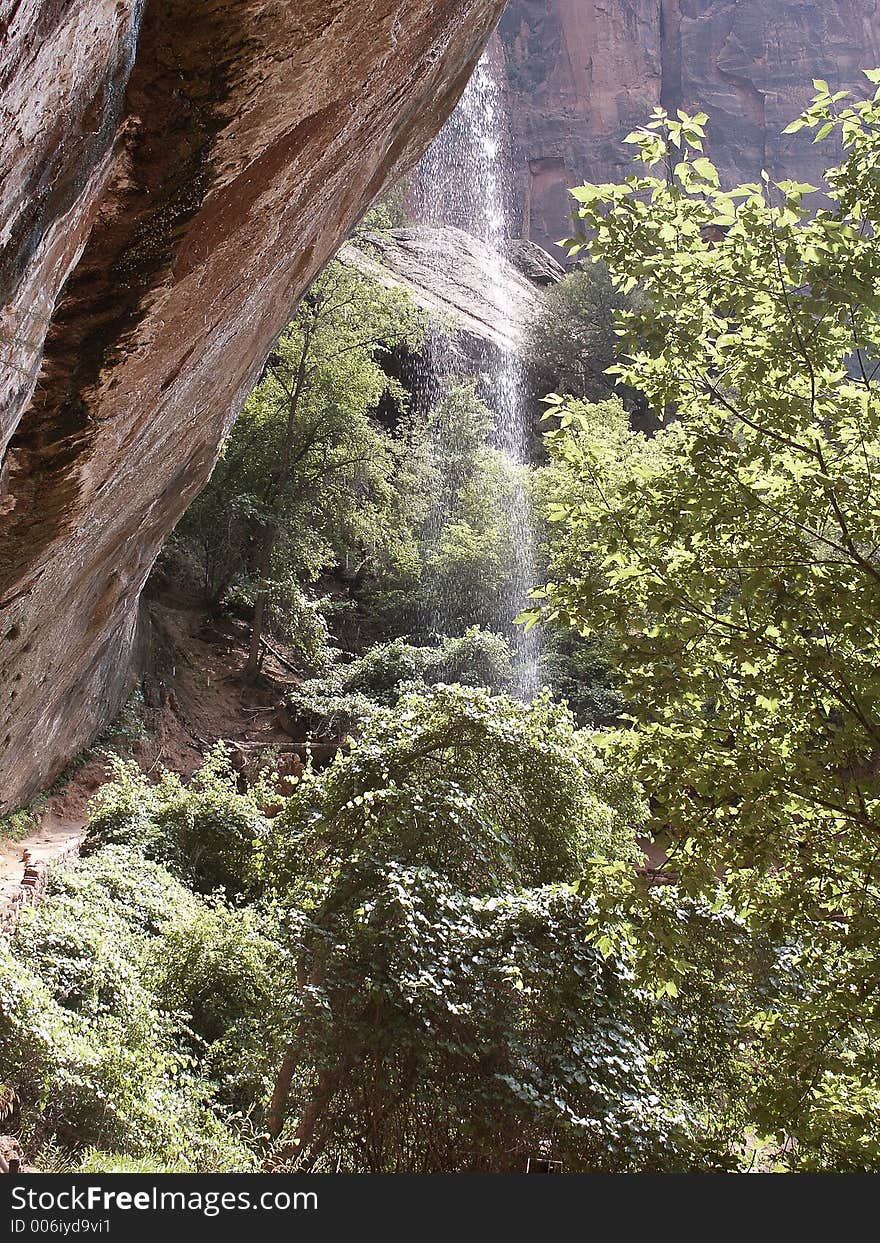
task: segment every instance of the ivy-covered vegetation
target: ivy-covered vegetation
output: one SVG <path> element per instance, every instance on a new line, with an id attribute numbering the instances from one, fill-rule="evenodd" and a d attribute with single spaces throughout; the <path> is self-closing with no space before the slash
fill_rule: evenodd
<path id="1" fill-rule="evenodd" d="M 54 874 L 44 903 L 22 913 L 12 945 L 0 944 L 1 1045 L 4 1074 L 12 1076 L 21 1102 L 25 1144 L 38 1155 L 49 1140 L 68 1153 L 74 1165 L 92 1148 L 150 1162 L 154 1167 L 228 1170 L 254 1167 L 245 1117 L 270 1068 L 262 1035 L 252 1024 L 277 1003 L 279 948 L 257 910 L 234 910 L 221 899 L 199 897 L 167 868 L 148 859 L 134 847 L 110 846 L 91 858 Z"/>
<path id="2" fill-rule="evenodd" d="M 360 1169 L 373 1171 L 511 1169 L 550 1142 L 574 1169 L 721 1168 L 731 1160 L 717 1102 L 725 1092 L 735 1100 L 738 1069 L 728 1038 L 728 1010 L 744 981 L 733 971 L 722 988 L 708 988 L 719 946 L 740 933 L 728 919 L 692 906 L 675 914 L 692 928 L 696 982 L 678 995 L 654 992 L 636 979 L 630 955 L 597 946 L 591 934 L 599 909 L 594 895 L 575 884 L 594 855 L 630 868 L 637 855 L 634 835 L 647 810 L 635 785 L 605 766 L 589 734 L 545 695 L 529 706 L 479 689 L 449 686 L 405 694 L 393 708 L 376 708 L 354 747 L 321 772 L 308 770 L 288 797 L 265 781 L 241 793 L 235 773 L 218 751 L 188 788 L 171 775 L 154 784 L 135 766 L 122 766 L 96 802 L 84 860 L 54 875 L 46 901 L 23 917 L 0 968 L 3 1003 L 0 1054 L 21 1084 L 28 1142 L 35 1149 L 50 1140 L 90 1168 L 238 1168 Z M 700 1030 L 699 1043 L 681 1040 L 688 1029 Z"/>

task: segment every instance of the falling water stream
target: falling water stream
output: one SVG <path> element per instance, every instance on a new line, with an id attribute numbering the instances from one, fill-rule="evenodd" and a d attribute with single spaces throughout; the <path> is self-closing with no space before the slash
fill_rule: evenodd
<path id="1" fill-rule="evenodd" d="M 416 201 L 423 223 L 457 226 L 485 243 L 485 277 L 490 299 L 501 308 L 502 320 L 497 326 L 505 339 L 517 341 L 523 332 L 511 300 L 505 296 L 504 253 L 508 237 L 512 195 L 506 174 L 503 144 L 505 121 L 503 93 L 489 53 L 484 53 L 453 115 L 425 155 L 418 172 Z M 526 489 L 524 467 L 528 460 L 528 419 L 523 362 L 515 350 L 499 347 L 489 351 L 483 380 L 487 400 L 495 416 L 494 444 L 510 459 L 512 484 L 502 517 L 508 527 L 513 554 L 506 586 L 498 601 L 494 627 L 510 636 L 512 619 L 526 606 L 529 591 L 535 584 L 534 537 L 530 499 Z M 522 698 L 531 699 L 539 688 L 540 632 L 517 627 L 513 634 L 516 688 Z M 448 336 L 434 333 L 425 355 L 427 373 L 422 383 L 429 400 L 435 401 L 454 377 L 456 364 Z"/>

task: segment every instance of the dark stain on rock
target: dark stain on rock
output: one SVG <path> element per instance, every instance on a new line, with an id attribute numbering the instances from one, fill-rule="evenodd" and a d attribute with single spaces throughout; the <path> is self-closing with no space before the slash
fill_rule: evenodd
<path id="1" fill-rule="evenodd" d="M 38 392 L 9 445 L 10 469 L 6 490 L 16 502 L 0 537 L 0 593 L 19 577 L 33 560 L 61 533 L 82 485 L 77 466 L 88 454 L 95 428 L 89 405 L 90 393 L 126 352 L 148 307 L 150 293 L 169 278 L 173 260 L 188 223 L 201 206 L 209 181 L 208 169 L 213 139 L 224 123 L 222 110 L 230 89 L 228 73 L 242 32 L 236 22 L 226 18 L 227 10 L 207 5 L 207 20 L 200 21 L 192 3 L 180 0 L 175 5 L 149 5 L 143 18 L 136 62 L 129 77 L 125 107 L 132 120 L 124 158 L 137 172 L 137 183 L 122 190 L 126 210 L 95 226 L 77 268 L 65 286 L 45 341 Z M 82 182 L 69 182 L 69 194 L 76 196 Z"/>

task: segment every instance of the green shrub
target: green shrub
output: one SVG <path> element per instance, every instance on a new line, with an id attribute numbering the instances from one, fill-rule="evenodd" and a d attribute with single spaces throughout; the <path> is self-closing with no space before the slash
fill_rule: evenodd
<path id="1" fill-rule="evenodd" d="M 651 1030 L 653 1002 L 633 986 L 626 963 L 604 958 L 588 941 L 590 901 L 565 887 L 495 888 L 489 895 L 471 896 L 430 869 L 361 859 L 355 869 L 344 869 L 319 918 L 304 927 L 303 956 L 312 973 L 298 1028 L 300 1119 L 319 1109 L 318 1122 L 297 1128 L 299 1168 L 321 1168 L 322 1152 L 344 1168 L 371 1172 L 518 1171 L 547 1144 L 569 1171 L 718 1168 L 726 1158 L 696 1109 L 663 1079 Z"/>
<path id="2" fill-rule="evenodd" d="M 512 681 L 512 656 L 510 646 L 501 635 L 471 627 L 460 637 L 445 637 L 436 645 L 414 644 L 403 638 L 377 644 L 348 666 L 337 666 L 327 677 L 306 681 L 288 697 L 288 710 L 311 736 L 342 738 L 367 717 L 377 704 L 390 705 L 397 700 L 405 687 L 419 684 L 455 683 L 501 691 L 508 689 Z"/>
<path id="3" fill-rule="evenodd" d="M 291 1004 L 287 957 L 283 950 L 277 913 L 270 907 L 253 905 L 233 909 L 220 902 L 200 903 L 186 921 L 175 920 L 165 930 L 161 943 L 155 947 L 149 971 L 152 986 L 164 1006 L 187 1017 L 183 1043 L 198 1063 L 202 1074 L 213 1084 L 214 1100 L 230 1110 L 258 1116 L 269 1092 L 278 1050 L 278 1033 L 282 1030 Z"/>
<path id="4" fill-rule="evenodd" d="M 265 823 L 259 808 L 267 793 L 259 784 L 242 794 L 238 789 L 238 777 L 224 748 L 218 744 L 187 787 L 177 775 L 166 771 L 153 785 L 136 765 L 115 764 L 116 781 L 102 787 L 93 803 L 88 831 L 82 850 L 85 855 L 110 844 L 124 844 L 138 849 L 148 858 L 163 862 L 172 872 L 203 893 L 222 887 L 232 894 L 250 893 L 257 883 L 254 867 L 258 843 Z"/>
<path id="5" fill-rule="evenodd" d="M 100 1173 L 125 1174 L 180 1173 L 193 1173 L 193 1167 L 181 1153 L 177 1158 L 170 1154 L 164 1158 L 153 1155 L 134 1157 L 122 1153 L 90 1148 L 77 1166 L 77 1172 L 85 1174 Z"/>
<path id="6" fill-rule="evenodd" d="M 290 924 L 298 978 L 309 982 L 296 999 L 285 1061 L 291 1117 L 279 1140 L 278 1158 L 294 1169 L 344 1168 L 371 1172 L 517 1170 L 548 1141 L 572 1170 L 715 1168 L 724 1164 L 729 1133 L 711 1117 L 722 1112 L 718 1090 L 738 1082 L 729 1067 L 736 1045 L 721 1060 L 729 1013 L 712 993 L 692 995 L 702 1013 L 692 1019 L 683 1000 L 636 988 L 628 949 L 600 946 L 594 934 L 600 907 L 591 892 L 571 888 L 591 856 L 628 871 L 634 862 L 633 832 L 646 810 L 637 791 L 603 766 L 589 734 L 576 729 L 569 713 L 543 696 L 530 705 L 465 687 L 406 693 L 393 709 L 376 709 L 353 749 L 321 773 L 309 773 L 273 823 L 267 843 L 267 875 L 284 891 L 298 877 L 300 910 Z M 699 1063 L 676 1034 L 689 1024 L 713 1055 Z"/>
<path id="7" fill-rule="evenodd" d="M 136 1157 L 186 1153 L 192 1169 L 243 1168 L 253 1160 L 217 1109 L 212 1087 L 189 1053 L 194 1034 L 186 1013 L 173 1009 L 173 999 L 161 991 L 156 970 L 166 929 L 192 927 L 204 904 L 162 867 L 118 846 L 53 874 L 43 903 L 22 913 L 12 944 L 0 946 L 0 1062 L 10 1068 L 22 1105 L 25 1138 L 30 1148 L 47 1138 L 71 1150 L 91 1143 Z"/>
<path id="8" fill-rule="evenodd" d="M 281 867 L 284 876 L 310 870 L 310 860 L 347 859 L 354 849 L 369 849 L 408 864 L 430 866 L 442 874 L 451 866 L 470 873 L 474 891 L 506 878 L 519 885 L 573 881 L 590 854 L 635 859 L 634 832 L 647 810 L 635 787 L 605 769 L 588 733 L 576 729 L 571 713 L 542 694 L 530 705 L 473 688 L 440 686 L 404 695 L 393 709 L 377 709 L 368 719 L 352 753 L 342 754 L 322 773 L 307 772 L 295 794 L 272 824 L 272 847 L 289 856 Z"/>
<path id="9" fill-rule="evenodd" d="M 428 685 L 441 683 L 480 687 L 497 692 L 509 690 L 513 681 L 512 647 L 503 636 L 474 626 L 469 628 L 463 635 L 443 639 L 433 659 L 426 668 L 424 680 Z"/>
<path id="10" fill-rule="evenodd" d="M 403 683 L 422 680 L 434 654 L 430 647 L 414 645 L 402 637 L 387 642 L 376 644 L 357 660 L 339 672 L 339 687 L 344 692 L 359 692 L 376 702 L 392 702 L 399 686 Z"/>
<path id="11" fill-rule="evenodd" d="M 511 650 L 504 637 L 473 626 L 460 637 L 443 637 L 437 645 L 414 645 L 401 638 L 373 646 L 365 655 L 341 672 L 340 683 L 341 690 L 362 692 L 378 702 L 392 703 L 403 684 L 417 682 L 433 685 L 439 683 L 456 683 L 496 690 L 506 689 L 512 681 Z"/>
<path id="12" fill-rule="evenodd" d="M 278 1051 L 272 1040 L 287 998 L 275 916 L 269 908 L 231 909 L 219 900 L 198 897 L 161 866 L 128 849 L 113 845 L 52 876 L 44 903 L 23 913 L 13 941 L 0 957 L 0 1059 L 14 1069 L 27 1127 L 34 1142 L 47 1137 L 72 1149 L 90 1145 L 142 1160 L 201 1169 L 248 1168 L 256 1159 L 228 1120 L 232 1111 L 258 1113 Z"/>
<path id="13" fill-rule="evenodd" d="M 26 838 L 35 831 L 38 825 L 37 817 L 29 809 L 23 809 L 0 818 L 0 840 L 5 840 L 13 842 L 20 841 Z"/>

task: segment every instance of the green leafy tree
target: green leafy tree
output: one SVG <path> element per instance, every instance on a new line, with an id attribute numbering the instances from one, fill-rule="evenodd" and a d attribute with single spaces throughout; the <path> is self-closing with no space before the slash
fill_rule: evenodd
<path id="1" fill-rule="evenodd" d="M 423 330 L 423 317 L 401 291 L 386 287 L 335 260 L 311 287 L 269 357 L 263 378 L 246 402 L 209 486 L 191 509 L 182 531 L 203 548 L 207 578 L 216 597 L 223 594 L 240 566 L 246 566 L 253 611 L 248 671 L 253 676 L 259 668 L 266 613 L 274 596 L 292 593 L 326 564 L 356 556 L 366 563 L 389 545 L 389 532 L 404 538 L 408 526 L 398 513 L 413 489 L 399 487 L 398 476 L 409 471 L 407 436 L 392 436 L 370 415 L 386 390 L 403 403 L 404 392 L 382 367 L 383 354 L 403 343 L 416 344 Z"/>
<path id="2" fill-rule="evenodd" d="M 609 371 L 615 359 L 616 338 L 614 324 L 615 313 L 633 306 L 640 296 L 636 293 L 625 293 L 614 284 L 604 263 L 586 261 L 569 273 L 548 291 L 543 302 L 543 309 L 529 327 L 529 349 L 544 391 L 550 388 L 575 397 L 599 400 L 612 396 L 618 386 Z M 632 408 L 641 405 L 643 399 L 633 390 L 625 390 L 620 393 Z"/>
<path id="3" fill-rule="evenodd" d="M 610 636 L 633 723 L 609 739 L 615 755 L 650 791 L 653 829 L 685 891 L 712 893 L 720 878 L 731 902 L 791 950 L 779 993 L 757 1023 L 767 1040 L 773 1085 L 756 1074 L 764 1124 L 797 1139 L 791 1159 L 806 1167 L 875 1168 L 880 1161 L 880 1101 L 877 1078 L 879 980 L 871 947 L 880 933 L 880 634 L 877 624 L 880 595 L 880 403 L 876 363 L 880 317 L 880 96 L 851 104 L 818 81 L 814 103 L 790 128 L 840 135 L 846 162 L 828 172 L 825 196 L 810 208 L 811 186 L 767 179 L 726 191 L 702 149 L 705 115 L 669 117 L 659 108 L 650 123 L 630 136 L 639 160 L 662 175 L 632 176 L 622 185 L 586 185 L 574 191 L 593 257 L 606 265 L 618 290 L 643 289 L 651 308 L 620 313 L 625 349 L 616 371 L 623 382 L 639 386 L 670 423 L 649 441 L 607 408 L 550 399 L 557 427 L 548 438 L 560 482 L 548 512 L 560 533 L 544 606 L 585 635 Z M 639 902 L 638 881 L 623 877 L 623 913 Z"/>
<path id="4" fill-rule="evenodd" d="M 503 593 L 513 555 L 506 515 L 515 483 L 508 459 L 489 444 L 494 416 L 477 395 L 474 383 L 450 383 L 430 409 L 413 418 L 409 433 L 414 452 L 412 486 L 423 502 L 409 506 L 410 524 L 393 553 L 366 585 L 369 604 L 385 632 L 427 635 L 439 633 L 461 635 L 469 626 L 492 626 L 497 620 L 497 599 Z"/>
<path id="5" fill-rule="evenodd" d="M 458 686 L 405 696 L 394 709 L 375 711 L 353 750 L 322 773 L 308 774 L 274 822 L 266 850 L 266 879 L 287 891 L 295 877 L 303 906 L 291 941 L 301 993 L 290 1019 L 290 1044 L 277 1075 L 266 1126 L 280 1141 L 273 1160 L 301 1169 L 346 1168 L 379 1172 L 519 1169 L 548 1142 L 572 1169 L 685 1168 L 723 1162 L 727 1133 L 719 1145 L 699 1079 L 681 1058 L 682 1001 L 668 993 L 661 1000 L 635 984 L 627 957 L 591 943 L 588 933 L 599 908 L 593 895 L 570 887 L 591 855 L 627 870 L 634 864 L 634 829 L 646 811 L 631 782 L 603 765 L 588 733 L 576 729 L 569 713 L 542 696 L 529 706 Z M 727 1026 L 713 995 L 701 1031 L 715 1037 L 701 1049 L 721 1049 Z M 719 1065 L 731 1063 L 729 1048 L 709 1075 L 718 1112 Z"/>

